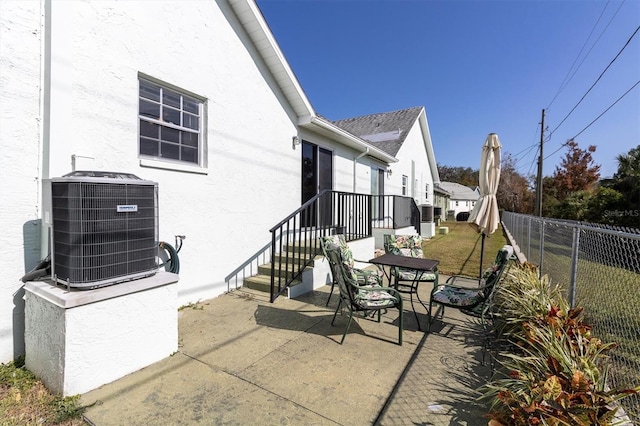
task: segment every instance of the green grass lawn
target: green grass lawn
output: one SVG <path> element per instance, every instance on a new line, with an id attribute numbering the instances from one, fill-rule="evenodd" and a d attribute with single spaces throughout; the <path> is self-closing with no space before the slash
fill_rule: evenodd
<path id="1" fill-rule="evenodd" d="M 84 408 L 79 405 L 79 395 L 64 398 L 59 395 L 54 395 L 28 370 L 24 366 L 24 358 L 19 358 L 18 360 L 5 364 L 0 364 L 0 425 L 7 426 L 51 425 L 64 426 L 80 426 L 86 424 L 82 418 Z"/>
<path id="2" fill-rule="evenodd" d="M 449 234 L 438 234 L 423 243 L 423 251 L 426 258 L 436 259 L 440 261 L 438 268 L 441 273 L 447 275 L 464 275 L 474 277 L 478 277 L 480 270 L 480 263 L 482 240 L 481 236 L 466 222 L 442 222 L 441 226 L 449 227 Z M 489 267 L 493 262 L 499 250 L 504 245 L 509 243 L 503 233 L 502 226 L 485 239 L 483 265 L 483 270 Z"/>

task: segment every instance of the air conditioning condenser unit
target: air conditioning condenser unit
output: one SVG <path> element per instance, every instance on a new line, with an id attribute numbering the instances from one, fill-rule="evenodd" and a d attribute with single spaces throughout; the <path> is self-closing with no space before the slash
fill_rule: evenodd
<path id="1" fill-rule="evenodd" d="M 50 179 L 45 185 L 45 194 L 49 191 L 50 205 L 45 206 L 45 221 L 50 223 L 50 235 L 52 275 L 53 280 L 69 287 L 88 289 L 111 285 L 152 275 L 157 272 L 158 228 L 158 186 L 155 182 L 143 180 L 132 174 L 94 171 L 79 171 L 57 178 Z"/>

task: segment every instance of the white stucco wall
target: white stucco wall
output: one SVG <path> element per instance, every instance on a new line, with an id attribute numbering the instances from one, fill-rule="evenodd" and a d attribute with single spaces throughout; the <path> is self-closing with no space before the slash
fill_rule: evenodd
<path id="1" fill-rule="evenodd" d="M 459 200 L 449 200 L 449 206 L 448 210 L 451 210 L 455 211 L 454 218 L 458 213 L 467 212 L 471 212 L 477 201 L 473 200 L 465 200 L 461 199 Z"/>
<path id="2" fill-rule="evenodd" d="M 41 39 L 41 2 L 34 1 L 2 0 L 0 6 L 0 207 L 0 362 L 6 362 L 22 354 L 24 350 L 24 304 L 21 277 L 40 260 L 39 245 L 39 176 L 40 118 Z"/>
<path id="3" fill-rule="evenodd" d="M 371 166 L 383 168 L 385 167 L 381 162 L 366 155 L 360 157 L 364 151 L 357 151 L 336 142 L 320 134 L 301 128 L 300 133 L 302 139 L 332 152 L 333 164 L 333 187 L 334 191 L 354 192 L 362 194 L 371 194 Z"/>
<path id="4" fill-rule="evenodd" d="M 87 292 L 70 292 L 42 281 L 26 283 L 26 367 L 44 381 L 48 389 L 65 396 L 83 393 L 145 367 L 174 353 L 178 348 L 177 276 L 164 272 L 149 278 Z"/>
<path id="5" fill-rule="evenodd" d="M 63 128 L 52 122 L 50 177 L 60 176 L 69 172 L 72 154 L 89 158 L 82 168 L 130 172 L 159 184 L 160 239 L 174 244 L 174 235 L 186 235 L 180 258 L 179 303 L 185 303 L 218 295 L 227 289 L 223 281 L 227 274 L 271 239 L 267 230 L 300 204 L 299 152 L 291 148 L 291 137 L 297 132 L 292 117 L 282 105 L 282 97 L 232 13 L 224 3 L 220 10 L 217 2 L 161 2 L 133 1 L 119 2 L 55 1 L 53 5 L 53 75 L 57 69 L 68 70 L 62 81 L 54 80 L 52 86 L 52 108 L 59 112 L 56 121 L 70 124 Z M 137 150 L 138 108 L 138 76 L 140 72 L 206 98 L 207 167 L 193 172 L 172 169 L 169 163 L 140 161 Z"/>
<path id="6" fill-rule="evenodd" d="M 40 252 L 41 179 L 61 176 L 72 171 L 72 157 L 77 156 L 76 168 L 127 172 L 159 183 L 159 238 L 174 245 L 174 235 L 186 235 L 180 255 L 181 266 L 177 303 L 182 304 L 216 296 L 227 290 L 224 277 L 271 239 L 268 229 L 300 205 L 300 151 L 292 148 L 291 139 L 297 132 L 293 113 L 233 13 L 224 2 L 139 1 L 113 2 L 63 1 L 4 1 L 0 1 L 0 38 L 2 42 L 0 55 L 1 111 L 0 201 L 3 206 L 0 218 L 3 242 L 0 246 L 0 362 L 8 361 L 23 353 L 24 303 L 19 278 L 45 255 Z M 138 77 L 140 72 L 206 98 L 207 159 L 205 168 L 173 168 L 171 164 L 138 159 Z M 50 36 L 50 51 L 45 39 L 45 35 Z"/>
<path id="7" fill-rule="evenodd" d="M 396 156 L 399 162 L 391 166 L 393 173 L 390 179 L 395 192 L 393 193 L 401 194 L 402 182 L 402 175 L 408 176 L 407 196 L 413 197 L 418 205 L 427 204 L 432 206 L 434 201 L 433 194 L 433 180 L 422 133 L 420 127 L 419 122 L 416 122 L 409 132 L 402 146 Z M 429 186 L 429 194 L 427 198 L 425 191 L 427 183 Z M 415 165 L 413 178 L 412 182 L 412 161 Z"/>
<path id="8" fill-rule="evenodd" d="M 132 173 L 159 184 L 159 238 L 173 245 L 175 235 L 186 235 L 180 255 L 181 270 L 177 291 L 178 305 L 214 297 L 227 290 L 224 277 L 271 240 L 268 230 L 300 205 L 300 148 L 293 149 L 291 141 L 293 134 L 334 152 L 334 190 L 370 194 L 371 190 L 371 167 L 386 167 L 368 156 L 353 160 L 362 153 L 314 133 L 296 128 L 297 118 L 226 2 L 145 1 L 100 2 L 83 0 L 0 1 L 0 147 L 0 203 L 0 225 L 4 244 L 0 244 L 0 363 L 23 353 L 24 303 L 19 278 L 47 253 L 40 250 L 40 220 L 43 207 L 41 181 L 71 172 L 74 157 L 77 170 L 106 170 Z M 184 167 L 138 157 L 138 78 L 140 73 L 206 98 L 206 160 L 203 167 Z M 393 175 L 385 178 L 385 194 L 401 194 L 401 175 L 411 176 L 411 160 L 415 160 L 418 203 L 423 202 L 424 184 L 431 180 L 423 141 L 416 123 L 398 156 L 402 162 L 392 165 Z"/>

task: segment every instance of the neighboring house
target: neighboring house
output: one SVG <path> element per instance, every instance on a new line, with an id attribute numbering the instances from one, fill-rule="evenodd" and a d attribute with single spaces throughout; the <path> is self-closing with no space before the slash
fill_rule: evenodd
<path id="1" fill-rule="evenodd" d="M 8 361 L 24 353 L 24 304 L 21 277 L 47 255 L 47 218 L 44 212 L 43 182 L 76 170 L 122 171 L 159 183 L 159 238 L 172 244 L 178 234 L 186 236 L 180 255 L 179 305 L 213 297 L 227 291 L 226 275 L 271 241 L 270 228 L 322 189 L 371 194 L 410 195 L 420 204 L 433 203 L 433 185 L 439 180 L 423 107 L 390 114 L 401 124 L 390 127 L 380 119 L 381 129 L 360 134 L 347 130 L 346 120 L 334 123 L 315 113 L 253 0 L 225 0 L 206 2 L 109 2 L 44 0 L 40 2 L 0 2 L 0 151 L 0 229 L 4 238 L 0 250 L 0 362 Z M 377 134 L 400 129 L 382 142 Z"/>
<path id="2" fill-rule="evenodd" d="M 334 124 L 367 141 L 372 145 L 393 156 L 398 159 L 398 163 L 387 170 L 388 180 L 388 193 L 412 197 L 419 206 L 434 206 L 434 183 L 439 184 L 439 177 L 428 124 L 424 107 L 415 107 L 407 109 L 369 115 L 333 121 Z M 431 220 L 429 229 L 421 233 L 429 237 L 434 235 L 433 221 Z M 383 188 L 375 186 L 372 181 L 372 193 L 383 194 Z M 379 170 L 380 182 L 384 181 L 384 170 Z"/>
<path id="3" fill-rule="evenodd" d="M 446 215 L 448 220 L 457 220 L 459 213 L 470 213 L 473 208 L 480 197 L 480 195 L 478 187 L 472 188 L 453 182 L 441 182 L 439 186 L 443 190 L 449 194 L 449 202 Z"/>
<path id="4" fill-rule="evenodd" d="M 441 221 L 446 221 L 447 210 L 449 210 L 451 194 L 447 191 L 442 188 L 442 183 L 436 183 L 434 189 L 434 219 L 437 219 Z"/>

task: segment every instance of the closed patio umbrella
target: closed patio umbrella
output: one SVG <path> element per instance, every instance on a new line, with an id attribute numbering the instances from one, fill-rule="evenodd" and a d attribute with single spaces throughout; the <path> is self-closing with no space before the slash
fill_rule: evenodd
<path id="1" fill-rule="evenodd" d="M 480 198 L 469 216 L 468 221 L 482 236 L 480 264 L 480 278 L 482 278 L 482 274 L 485 237 L 491 234 L 497 229 L 500 220 L 496 195 L 499 183 L 501 170 L 501 145 L 497 134 L 491 132 L 487 137 L 482 148 L 481 160 L 479 172 L 479 184 Z"/>

